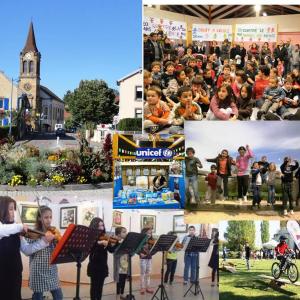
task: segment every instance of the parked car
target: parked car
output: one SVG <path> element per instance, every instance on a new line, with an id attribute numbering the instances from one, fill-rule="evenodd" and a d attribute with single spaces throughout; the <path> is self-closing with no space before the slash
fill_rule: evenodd
<path id="1" fill-rule="evenodd" d="M 56 136 L 63 137 L 66 135 L 65 131 L 66 130 L 62 128 L 58 128 L 56 131 Z"/>

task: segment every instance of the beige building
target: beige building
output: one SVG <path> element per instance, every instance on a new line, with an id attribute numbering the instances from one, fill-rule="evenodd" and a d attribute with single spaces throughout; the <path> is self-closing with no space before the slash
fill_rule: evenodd
<path id="1" fill-rule="evenodd" d="M 120 87 L 119 92 L 119 119 L 130 118 L 142 118 L 143 112 L 143 78 L 142 69 L 140 69 L 124 77 L 117 81 L 118 86 Z"/>
<path id="2" fill-rule="evenodd" d="M 64 123 L 64 102 L 49 89 L 47 87 L 40 85 L 40 66 L 41 54 L 38 50 L 36 43 L 33 25 L 31 21 L 26 42 L 24 47 L 20 53 L 20 68 L 18 81 L 12 81 L 4 72 L 0 72 L 0 100 L 3 99 L 3 103 L 11 98 L 11 90 L 12 92 L 12 110 L 18 109 L 18 98 L 23 94 L 27 95 L 30 105 L 30 109 L 29 113 L 31 117 L 31 124 L 34 130 L 53 131 L 56 123 Z M 11 106 L 10 101 L 9 102 L 9 107 L 5 107 L 6 110 L 10 110 Z"/>

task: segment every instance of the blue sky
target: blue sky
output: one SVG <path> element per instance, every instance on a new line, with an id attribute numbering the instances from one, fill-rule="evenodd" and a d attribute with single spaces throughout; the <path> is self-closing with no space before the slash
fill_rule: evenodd
<path id="1" fill-rule="evenodd" d="M 285 156 L 289 156 L 293 159 L 300 160 L 300 134 L 298 122 L 271 122 L 265 121 L 235 122 L 225 121 L 225 123 L 221 121 L 216 122 L 206 121 L 197 122 L 193 121 L 185 122 L 186 147 L 194 147 L 196 151 L 196 155 L 201 161 L 205 170 L 209 170 L 211 164 L 206 162 L 204 158 L 215 158 L 222 149 L 228 149 L 231 156 L 236 159 L 238 146 L 249 144 L 255 155 L 255 160 L 259 160 L 261 156 L 266 155 L 269 162 L 275 162 L 278 167 L 281 164 Z"/>
<path id="2" fill-rule="evenodd" d="M 41 84 L 46 86 L 62 98 L 68 89 L 72 90 L 77 87 L 81 79 L 104 79 L 110 87 L 117 88 L 117 80 L 141 67 L 142 61 L 142 40 L 141 36 L 142 12 L 142 1 L 138 0 L 122 1 L 124 0 L 102 1 L 93 0 L 79 1 L 64 0 L 42 1 L 35 0 L 29 1 L 4 0 L 0 2 L 1 19 L 0 34 L 1 38 L 0 57 L 0 70 L 10 77 L 17 78 L 19 74 L 19 53 L 23 49 L 27 36 L 29 25 L 32 18 L 34 25 L 37 46 L 42 55 L 41 68 Z"/>
<path id="3" fill-rule="evenodd" d="M 280 221 L 269 221 L 269 225 L 270 241 L 273 237 L 275 233 L 276 234 L 280 228 Z M 261 221 L 255 221 L 256 234 L 256 238 L 255 243 L 257 247 L 261 247 L 262 244 L 261 239 L 261 231 L 260 229 Z M 224 233 L 228 232 L 227 231 L 228 223 L 227 221 L 221 221 L 219 224 L 219 230 L 220 240 L 225 240 L 224 237 Z"/>

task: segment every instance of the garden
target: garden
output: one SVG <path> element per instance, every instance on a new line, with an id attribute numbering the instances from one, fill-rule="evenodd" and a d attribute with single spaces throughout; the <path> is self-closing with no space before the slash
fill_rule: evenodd
<path id="1" fill-rule="evenodd" d="M 25 185 L 34 187 L 39 186 L 44 186 L 46 187 L 53 186 L 57 187 L 70 184 L 97 184 L 103 182 L 110 182 L 112 179 L 112 146 L 111 135 L 107 135 L 101 149 L 93 149 L 85 142 L 81 141 L 79 149 L 68 149 L 52 151 L 40 149 L 31 145 L 16 145 L 12 140 L 6 139 L 0 145 L 0 185 L 18 186 Z"/>

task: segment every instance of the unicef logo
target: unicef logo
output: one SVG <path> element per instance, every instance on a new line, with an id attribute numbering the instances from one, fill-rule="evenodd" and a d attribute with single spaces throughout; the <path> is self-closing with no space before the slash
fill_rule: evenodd
<path id="1" fill-rule="evenodd" d="M 167 158 L 171 158 L 173 155 L 173 151 L 169 149 L 165 149 L 165 151 L 164 149 L 162 153 L 163 155 L 163 156 Z"/>

